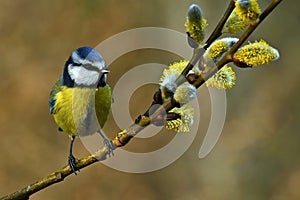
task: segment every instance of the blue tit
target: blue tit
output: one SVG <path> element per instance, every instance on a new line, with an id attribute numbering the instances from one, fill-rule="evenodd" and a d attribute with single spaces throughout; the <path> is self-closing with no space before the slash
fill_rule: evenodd
<path id="1" fill-rule="evenodd" d="M 106 82 L 109 71 L 106 67 L 105 62 L 101 54 L 94 49 L 89 47 L 81 47 L 72 52 L 72 53 L 66 62 L 64 68 L 63 73 L 51 90 L 49 104 L 50 112 L 53 116 L 55 121 L 58 126 L 60 131 L 67 133 L 71 139 L 68 162 L 73 172 L 76 174 L 76 160 L 72 153 L 73 143 L 76 136 L 85 136 L 93 134 L 97 132 L 101 134 L 99 131 L 104 125 L 107 120 L 111 105 L 112 95 L 110 86 Z M 106 137 L 106 142 L 109 141 Z"/>

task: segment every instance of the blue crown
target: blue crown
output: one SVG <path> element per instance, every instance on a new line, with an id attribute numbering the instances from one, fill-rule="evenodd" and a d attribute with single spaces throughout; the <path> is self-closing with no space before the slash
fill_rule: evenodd
<path id="1" fill-rule="evenodd" d="M 76 50 L 77 55 L 80 57 L 80 58 L 89 60 L 94 61 L 102 61 L 103 59 L 103 58 L 99 52 L 94 49 L 90 47 L 81 47 Z"/>

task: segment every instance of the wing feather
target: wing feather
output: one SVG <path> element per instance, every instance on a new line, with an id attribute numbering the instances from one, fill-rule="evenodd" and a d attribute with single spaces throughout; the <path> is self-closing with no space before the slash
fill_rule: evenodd
<path id="1" fill-rule="evenodd" d="M 50 93 L 49 107 L 51 115 L 52 114 L 54 114 L 55 110 L 56 94 L 61 91 L 62 81 L 62 76 L 61 76 L 54 85 Z"/>

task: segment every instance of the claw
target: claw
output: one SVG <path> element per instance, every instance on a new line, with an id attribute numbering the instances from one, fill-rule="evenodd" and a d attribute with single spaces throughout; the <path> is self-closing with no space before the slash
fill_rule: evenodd
<path id="1" fill-rule="evenodd" d="M 97 131 L 101 136 L 102 137 L 104 141 L 103 140 L 104 145 L 108 148 L 108 156 L 114 155 L 113 150 L 115 149 L 115 145 L 100 131 Z"/>
<path id="2" fill-rule="evenodd" d="M 111 155 L 114 156 L 113 150 L 115 149 L 114 144 L 108 139 L 104 139 L 104 144 L 108 149 L 108 155 L 111 156 Z"/>
<path id="3" fill-rule="evenodd" d="M 76 167 L 76 159 L 71 153 L 68 158 L 68 163 L 72 171 L 75 175 L 77 175 L 76 170 L 77 172 Z"/>

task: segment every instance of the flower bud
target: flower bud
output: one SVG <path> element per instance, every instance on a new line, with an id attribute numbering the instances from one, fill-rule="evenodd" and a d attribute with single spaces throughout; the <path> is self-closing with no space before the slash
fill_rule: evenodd
<path id="1" fill-rule="evenodd" d="M 192 4 L 189 8 L 187 19 L 185 23 L 189 37 L 190 37 L 200 44 L 203 40 L 205 36 L 205 35 L 204 31 L 207 26 L 207 22 L 206 21 L 202 16 L 202 12 L 199 6 L 195 4 Z"/>
<path id="2" fill-rule="evenodd" d="M 188 12 L 188 20 L 191 22 L 196 22 L 196 23 L 202 20 L 202 11 L 200 7 L 196 4 L 191 4 L 193 5 L 190 5 Z"/>

